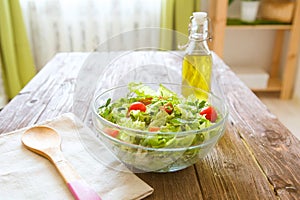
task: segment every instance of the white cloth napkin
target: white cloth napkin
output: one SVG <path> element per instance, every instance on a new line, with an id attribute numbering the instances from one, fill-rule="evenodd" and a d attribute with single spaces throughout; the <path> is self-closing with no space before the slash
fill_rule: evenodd
<path id="1" fill-rule="evenodd" d="M 108 151 L 91 130 L 87 127 L 71 113 L 67 113 L 53 120 L 42 123 L 41 124 L 54 128 L 62 137 L 62 142 L 61 146 L 63 154 L 73 167 L 90 186 L 100 195 L 103 200 L 116 200 L 141 199 L 151 194 L 153 189 L 131 172 Z M 21 136 L 28 128 L 24 128 L 12 132 L 0 135 L 0 200 L 37 199 L 73 199 L 66 185 L 56 169 L 47 159 L 28 150 L 22 145 Z"/>

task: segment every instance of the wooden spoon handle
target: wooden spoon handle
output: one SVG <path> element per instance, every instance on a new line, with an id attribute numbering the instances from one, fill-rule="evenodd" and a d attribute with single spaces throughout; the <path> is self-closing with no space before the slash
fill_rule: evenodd
<path id="1" fill-rule="evenodd" d="M 85 199 L 92 200 L 101 200 L 101 199 L 95 191 L 80 177 L 67 160 L 64 159 L 53 163 L 54 164 L 66 183 L 67 183 L 68 188 L 76 200 L 87 200 Z"/>

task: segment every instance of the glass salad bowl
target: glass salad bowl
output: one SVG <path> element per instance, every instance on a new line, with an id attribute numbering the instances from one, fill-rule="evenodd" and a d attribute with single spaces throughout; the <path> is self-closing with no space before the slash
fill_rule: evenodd
<path id="1" fill-rule="evenodd" d="M 194 164 L 200 159 L 205 157 L 216 144 L 224 133 L 228 112 L 226 105 L 222 99 L 212 94 L 199 89 L 184 85 L 168 83 L 129 83 L 131 84 L 115 87 L 105 91 L 100 94 L 95 96 L 92 104 L 93 114 L 93 125 L 96 130 L 96 133 L 111 152 L 130 169 L 135 172 L 167 172 L 178 171 Z"/>

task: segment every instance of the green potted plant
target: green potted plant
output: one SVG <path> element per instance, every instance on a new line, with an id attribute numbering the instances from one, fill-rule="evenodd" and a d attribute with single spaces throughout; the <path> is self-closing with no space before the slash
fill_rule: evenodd
<path id="1" fill-rule="evenodd" d="M 247 22 L 254 22 L 256 19 L 257 13 L 259 8 L 260 2 L 259 0 L 241 0 L 241 20 Z"/>

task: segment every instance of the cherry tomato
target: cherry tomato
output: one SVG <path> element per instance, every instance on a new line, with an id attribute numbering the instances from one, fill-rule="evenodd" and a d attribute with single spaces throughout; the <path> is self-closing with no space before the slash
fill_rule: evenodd
<path id="1" fill-rule="evenodd" d="M 119 134 L 119 130 L 117 130 L 109 128 L 105 128 L 104 131 L 105 133 L 113 137 L 115 137 Z"/>
<path id="2" fill-rule="evenodd" d="M 217 113 L 213 107 L 210 106 L 204 109 L 200 112 L 201 115 L 205 115 L 205 118 L 211 121 L 211 122 L 215 122 L 217 118 Z"/>
<path id="3" fill-rule="evenodd" d="M 169 114 L 171 114 L 173 110 L 173 106 L 172 103 L 168 102 L 169 103 L 166 103 L 163 107 L 164 110 Z"/>
<path id="4" fill-rule="evenodd" d="M 129 112 L 132 110 L 139 110 L 143 112 L 147 111 L 146 110 L 146 108 L 145 104 L 144 104 L 140 102 L 135 102 L 131 104 L 128 111 Z"/>

